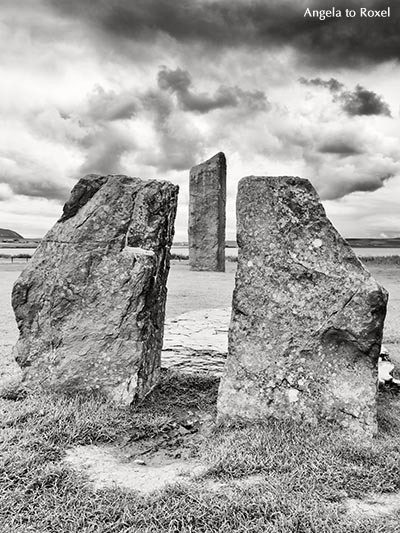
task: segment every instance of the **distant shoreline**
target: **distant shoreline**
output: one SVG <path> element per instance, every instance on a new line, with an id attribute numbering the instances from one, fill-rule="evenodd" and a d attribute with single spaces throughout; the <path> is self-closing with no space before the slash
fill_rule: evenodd
<path id="1" fill-rule="evenodd" d="M 15 241 L 11 241 L 13 242 L 7 241 L 0 241 L 0 248 L 22 248 L 20 249 L 29 248 L 35 248 L 40 244 L 41 240 L 42 239 L 34 239 L 36 240 L 31 239 L 33 240 Z"/>

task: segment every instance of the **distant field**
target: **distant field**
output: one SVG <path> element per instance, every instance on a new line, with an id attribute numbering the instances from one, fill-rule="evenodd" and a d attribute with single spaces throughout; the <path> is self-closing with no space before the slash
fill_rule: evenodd
<path id="1" fill-rule="evenodd" d="M 377 239 L 355 238 L 346 238 L 347 242 L 354 248 L 400 248 L 400 237 L 398 238 Z M 7 241 L 0 241 L 0 248 L 31 248 L 35 247 L 40 243 L 41 239 L 26 239 L 22 241 L 11 242 Z M 226 240 L 226 248 L 236 248 L 237 244 L 235 240 Z M 177 241 L 173 243 L 175 247 L 188 247 L 188 243 L 184 241 Z"/>
<path id="2" fill-rule="evenodd" d="M 32 240 L 16 241 L 12 242 L 8 241 L 0 241 L 0 248 L 35 248 L 40 244 L 41 240 L 37 239 L 38 240 Z"/>
<path id="3" fill-rule="evenodd" d="M 348 238 L 347 241 L 353 248 L 400 248 L 400 238 L 380 239 L 366 239 Z"/>

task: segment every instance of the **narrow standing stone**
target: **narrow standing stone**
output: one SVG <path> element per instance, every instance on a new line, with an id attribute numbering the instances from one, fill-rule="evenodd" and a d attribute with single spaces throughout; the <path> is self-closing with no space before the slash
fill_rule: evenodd
<path id="1" fill-rule="evenodd" d="M 116 401 L 127 403 L 143 397 L 156 383 L 159 376 L 170 251 L 176 210 L 178 187 L 167 182 L 154 180 L 149 181 L 118 175 L 88 175 L 80 180 L 72 191 L 70 200 L 65 204 L 62 217 L 47 234 L 13 288 L 12 302 L 20 334 L 13 352 L 23 371 L 23 384 L 28 388 L 41 388 L 65 391 L 100 390 Z"/>
<path id="2" fill-rule="evenodd" d="M 224 154 L 220 152 L 207 161 L 192 168 L 190 172 L 189 223 L 189 260 L 192 270 L 225 272 L 225 232 L 226 216 L 225 212 L 226 206 L 226 160 Z"/>
<path id="3" fill-rule="evenodd" d="M 307 180 L 294 177 L 252 177 L 240 180 L 237 202 L 238 236 L 239 253 L 229 337 L 228 357 L 219 391 L 218 406 L 218 420 L 258 420 L 272 417 L 316 424 L 322 420 L 331 421 L 361 435 L 373 435 L 377 432 L 376 411 L 377 368 L 388 294 L 371 276 L 329 221 L 314 189 Z"/>

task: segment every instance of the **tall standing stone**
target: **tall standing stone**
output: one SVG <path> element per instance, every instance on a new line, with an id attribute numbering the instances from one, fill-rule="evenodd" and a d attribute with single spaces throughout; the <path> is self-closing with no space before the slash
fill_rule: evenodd
<path id="1" fill-rule="evenodd" d="M 377 367 L 388 294 L 371 276 L 329 221 L 314 189 L 307 180 L 295 177 L 250 177 L 240 180 L 237 202 L 238 236 L 239 253 L 229 337 L 228 357 L 219 391 L 218 406 L 218 420 L 257 420 L 272 417 L 280 419 L 288 418 L 314 424 L 322 420 L 334 422 L 356 433 L 372 436 L 377 431 L 376 410 Z"/>
<path id="2" fill-rule="evenodd" d="M 41 388 L 65 391 L 100 390 L 116 401 L 128 403 L 144 396 L 156 383 L 159 375 L 162 344 L 170 248 L 172 241 L 177 201 L 178 187 L 164 181 L 147 181 L 120 175 L 88 175 L 81 179 L 75 186 L 59 220 L 44 238 L 27 267 L 16 282 L 13 289 L 12 302 L 20 334 L 13 352 L 23 372 L 23 384 L 28 388 Z"/>
<path id="3" fill-rule="evenodd" d="M 190 172 L 189 211 L 189 260 L 192 270 L 225 272 L 225 254 L 226 194 L 226 162 L 225 155 L 220 152 L 207 161 L 192 168 Z"/>

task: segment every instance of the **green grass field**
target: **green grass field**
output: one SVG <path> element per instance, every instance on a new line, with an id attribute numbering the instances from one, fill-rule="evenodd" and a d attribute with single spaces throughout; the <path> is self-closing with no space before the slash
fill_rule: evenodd
<path id="1" fill-rule="evenodd" d="M 398 533 L 400 529 L 400 513 L 375 518 L 354 516 L 345 513 L 346 498 L 361 498 L 369 493 L 395 492 L 400 490 L 400 398 L 390 391 L 379 393 L 379 436 L 371 442 L 360 442 L 344 436 L 331 427 L 312 428 L 274 421 L 249 427 L 222 428 L 212 424 L 186 443 L 192 456 L 207 466 L 201 478 L 170 486 L 146 496 L 116 488 L 94 491 L 83 475 L 61 461 L 69 447 L 78 445 L 114 443 L 117 447 L 128 441 L 148 437 L 155 438 L 168 426 L 185 416 L 188 410 L 195 416 L 215 418 L 218 380 L 214 378 L 187 376 L 164 372 L 161 384 L 140 406 L 126 408 L 110 405 L 100 396 L 35 395 L 0 401 L 1 420 L 0 457 L 0 531 L 5 533 L 174 532 L 195 532 L 368 533 L 377 532 Z M 212 486 L 207 479 L 226 483 L 219 489 Z M 254 483 L 245 483 L 247 476 L 258 475 Z"/>

